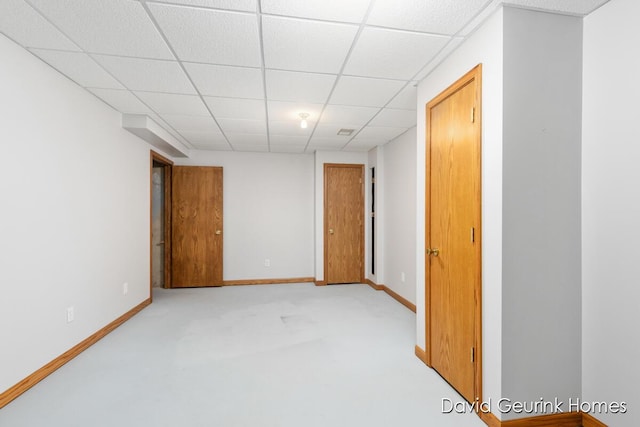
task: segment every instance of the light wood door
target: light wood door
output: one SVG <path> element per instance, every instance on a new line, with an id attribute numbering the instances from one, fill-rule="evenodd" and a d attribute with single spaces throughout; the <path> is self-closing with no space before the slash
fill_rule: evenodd
<path id="1" fill-rule="evenodd" d="M 436 370 L 464 397 L 472 403 L 481 394 L 480 360 L 480 258 L 481 254 L 480 233 L 480 137 L 480 68 L 476 68 L 428 104 L 427 113 L 426 250 L 427 311 L 427 342 L 431 366 Z"/>
<path id="2" fill-rule="evenodd" d="M 363 165 L 333 164 L 325 164 L 324 171 L 325 195 L 324 215 L 325 237 L 325 281 L 330 284 L 347 283 L 359 283 L 363 281 L 364 271 L 364 208 Z"/>
<path id="3" fill-rule="evenodd" d="M 172 187 L 172 287 L 198 287 L 222 285 L 223 279 L 223 171 L 221 167 L 197 167 L 173 166 Z"/>

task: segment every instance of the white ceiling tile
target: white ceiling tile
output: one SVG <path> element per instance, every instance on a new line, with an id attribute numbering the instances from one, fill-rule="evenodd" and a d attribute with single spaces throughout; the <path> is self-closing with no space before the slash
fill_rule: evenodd
<path id="1" fill-rule="evenodd" d="M 398 93 L 388 105 L 389 108 L 406 109 L 411 109 L 415 111 L 417 107 L 417 91 L 416 82 L 411 82 L 399 93 Z"/>
<path id="2" fill-rule="evenodd" d="M 230 118 L 254 120 L 266 120 L 265 104 L 264 100 L 243 99 L 233 98 L 204 97 L 205 101 L 209 106 L 216 119 L 223 118 Z"/>
<path id="3" fill-rule="evenodd" d="M 371 25 L 433 33 L 453 35 L 459 30 L 487 4 L 487 0 L 440 0 L 436 1 L 414 0 L 377 0 L 369 16 L 367 23 Z"/>
<path id="4" fill-rule="evenodd" d="M 361 130 L 354 140 L 360 140 L 358 139 L 366 140 L 389 141 L 407 131 L 407 127 L 390 127 L 372 126 L 368 126 Z"/>
<path id="5" fill-rule="evenodd" d="M 163 0 L 163 3 L 180 4 L 185 5 L 207 7 L 212 8 L 242 11 L 255 12 L 257 8 L 256 0 Z"/>
<path id="6" fill-rule="evenodd" d="M 266 70 L 266 77 L 267 95 L 270 100 L 289 101 L 296 101 L 316 103 L 325 103 L 336 80 L 336 75 L 270 70 Z"/>
<path id="7" fill-rule="evenodd" d="M 308 127 L 305 129 L 301 128 L 299 120 L 277 121 L 273 121 L 269 120 L 269 132 L 272 137 L 275 135 L 280 136 L 304 137 L 307 140 L 316 123 L 315 121 L 308 121 Z"/>
<path id="8" fill-rule="evenodd" d="M 505 0 L 503 3 L 522 6 L 534 9 L 538 9 L 580 15 L 586 15 L 610 0 Z"/>
<path id="9" fill-rule="evenodd" d="M 272 148 L 275 146 L 300 146 L 305 147 L 308 141 L 308 136 L 303 136 L 281 135 L 270 135 L 270 144 Z"/>
<path id="10" fill-rule="evenodd" d="M 304 153 L 305 151 L 306 144 L 298 145 L 277 145 L 271 144 L 270 147 L 270 152 L 277 153 Z"/>
<path id="11" fill-rule="evenodd" d="M 258 31 L 258 22 L 255 14 L 226 11 L 202 9 L 158 4 L 149 4 L 150 9 L 170 43 L 181 60 L 208 63 L 259 67 L 261 64 L 260 47 Z"/>
<path id="12" fill-rule="evenodd" d="M 264 60 L 267 68 L 337 74 L 341 68 L 352 43 L 358 28 L 356 25 L 338 24 L 314 21 L 267 16 L 263 16 L 262 27 L 264 43 Z"/>
<path id="13" fill-rule="evenodd" d="M 265 147 L 268 147 L 266 135 L 256 134 L 230 133 L 228 133 L 227 136 L 231 144 L 236 148 L 243 145 L 255 146 L 262 145 Z"/>
<path id="14" fill-rule="evenodd" d="M 369 151 L 377 145 L 366 145 L 354 144 L 352 143 L 344 147 L 342 151 L 349 152 L 367 152 Z"/>
<path id="15" fill-rule="evenodd" d="M 198 150 L 217 151 L 232 151 L 232 148 L 227 142 L 223 143 L 208 143 L 205 142 L 201 143 L 191 143 L 194 148 Z"/>
<path id="16" fill-rule="evenodd" d="M 220 66 L 204 64 L 185 63 L 184 66 L 198 89 L 202 95 L 243 98 L 264 99 L 264 94 L 262 75 L 260 69 L 228 66 Z"/>
<path id="17" fill-rule="evenodd" d="M 337 140 L 334 138 L 314 137 L 310 142 L 308 148 L 315 150 L 338 150 L 342 148 L 346 143 L 346 141 Z"/>
<path id="18" fill-rule="evenodd" d="M 148 92 L 135 92 L 136 95 L 157 113 L 163 115 L 167 114 L 172 115 L 193 115 L 208 116 L 210 115 L 200 97 L 192 95 L 171 94 Z"/>
<path id="19" fill-rule="evenodd" d="M 196 116 L 174 115 L 166 114 L 161 116 L 165 122 L 166 122 L 171 126 L 178 131 L 210 132 L 211 133 L 221 133 L 220 129 L 211 116 Z"/>
<path id="20" fill-rule="evenodd" d="M 150 109 L 130 92 L 125 90 L 103 89 L 91 88 L 89 90 L 108 104 L 121 113 L 140 114 L 147 114 L 152 113 Z"/>
<path id="21" fill-rule="evenodd" d="M 232 134 L 258 134 L 263 136 L 266 138 L 266 121 L 235 119 L 222 118 L 217 120 L 222 129 L 227 135 Z"/>
<path id="22" fill-rule="evenodd" d="M 30 0 L 30 2 L 61 28 L 66 34 L 85 50 L 92 53 L 98 53 L 152 58 L 173 59 L 171 52 L 140 3 L 136 1 L 124 0 L 68 0 L 62 1 L 40 0 Z"/>
<path id="23" fill-rule="evenodd" d="M 196 94 L 195 90 L 177 61 L 156 60 L 98 55 L 93 55 L 93 57 L 130 90 L 188 94 Z"/>
<path id="24" fill-rule="evenodd" d="M 310 115 L 307 118 L 309 125 L 313 122 L 317 121 L 320 116 L 323 106 L 323 104 L 289 102 L 277 101 L 268 101 L 268 106 L 269 120 L 274 121 L 281 121 L 294 123 L 299 127 L 301 119 L 299 115 L 301 113 L 306 113 Z"/>
<path id="25" fill-rule="evenodd" d="M 222 133 L 218 131 L 209 132 L 197 131 L 180 131 L 180 134 L 187 140 L 193 144 L 198 144 L 200 145 L 205 144 L 228 145 L 227 141 Z"/>
<path id="26" fill-rule="evenodd" d="M 369 5 L 370 0 L 325 0 L 312 2 L 296 0 L 261 0 L 262 9 L 262 13 L 290 16 L 333 21 L 360 23 L 364 17 Z"/>
<path id="27" fill-rule="evenodd" d="M 362 33 L 353 51 L 343 73 L 350 75 L 365 76 L 408 80 L 414 77 L 429 59 L 434 55 L 445 45 L 449 38 L 445 37 L 376 28 L 365 28 Z"/>
<path id="28" fill-rule="evenodd" d="M 415 110 L 408 110 L 384 108 L 370 123 L 371 126 L 392 127 L 398 127 L 409 128 L 415 126 L 417 119 Z"/>
<path id="29" fill-rule="evenodd" d="M 364 125 L 371 120 L 376 113 L 380 110 L 380 108 L 372 107 L 342 106 L 344 105 L 327 105 L 320 121 L 321 124 L 356 124 L 358 128 Z"/>
<path id="30" fill-rule="evenodd" d="M 258 144 L 256 145 L 242 145 L 234 146 L 234 150 L 236 151 L 243 152 L 268 152 L 270 148 L 266 145 Z"/>
<path id="31" fill-rule="evenodd" d="M 0 31 L 8 36 L 18 43 L 25 47 L 31 47 L 77 51 L 81 50 L 74 43 L 52 25 L 23 0 L 2 0 L 0 3 Z"/>
<path id="32" fill-rule="evenodd" d="M 43 60 L 81 86 L 85 87 L 115 89 L 124 89 L 124 87 L 119 83 L 92 59 L 89 55 L 78 52 L 57 51 L 36 49 L 31 49 L 32 52 Z"/>
<path id="33" fill-rule="evenodd" d="M 388 80 L 357 77 L 343 76 L 340 79 L 330 100 L 331 104 L 359 106 L 381 107 L 391 100 L 403 86 L 405 82 L 394 80 Z"/>

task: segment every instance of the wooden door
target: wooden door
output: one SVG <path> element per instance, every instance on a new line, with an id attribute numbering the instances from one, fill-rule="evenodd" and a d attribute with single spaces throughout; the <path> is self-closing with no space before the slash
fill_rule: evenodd
<path id="1" fill-rule="evenodd" d="M 172 181 L 172 287 L 195 287 L 223 285 L 223 205 L 223 171 L 221 167 L 196 167 L 174 166 Z"/>
<path id="2" fill-rule="evenodd" d="M 470 402 L 481 397 L 481 381 L 480 350 L 481 346 L 480 263 L 481 252 L 480 233 L 481 218 L 480 201 L 481 180 L 480 169 L 481 149 L 480 108 L 480 66 L 478 66 L 427 105 L 426 239 L 427 331 L 428 361 L 458 392 Z"/>
<path id="3" fill-rule="evenodd" d="M 330 284 L 347 283 L 362 283 L 364 279 L 364 206 L 363 165 L 335 164 L 325 164 L 324 169 L 325 198 L 324 213 L 324 226 L 325 236 L 324 240 L 325 256 L 325 281 Z"/>

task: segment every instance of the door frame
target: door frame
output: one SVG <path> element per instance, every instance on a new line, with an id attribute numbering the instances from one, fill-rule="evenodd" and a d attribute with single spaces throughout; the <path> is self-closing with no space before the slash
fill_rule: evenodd
<path id="1" fill-rule="evenodd" d="M 328 284 L 328 230 L 329 228 L 327 223 L 328 219 L 327 210 L 328 191 L 327 172 L 328 168 L 356 168 L 360 169 L 360 174 L 362 182 L 361 193 L 362 191 L 362 223 L 361 238 L 359 244 L 361 250 L 362 260 L 362 267 L 360 273 L 360 282 L 364 284 L 365 278 L 366 261 L 365 246 L 365 212 L 366 204 L 364 182 L 365 184 L 364 164 L 329 163 L 324 163 L 323 168 L 323 185 L 324 189 L 323 210 L 323 234 L 324 274 L 323 284 Z"/>
<path id="2" fill-rule="evenodd" d="M 151 255 L 153 250 L 152 227 L 152 220 L 153 175 L 154 162 L 162 164 L 164 173 L 164 204 L 163 208 L 164 212 L 164 235 L 165 239 L 164 256 L 164 288 L 172 288 L 171 279 L 171 209 L 172 205 L 171 196 L 171 185 L 173 161 L 150 149 L 150 211 L 149 215 L 150 221 L 149 228 L 150 226 L 150 274 L 149 278 L 150 288 L 150 299 L 152 299 L 153 283 L 152 284 L 153 258 Z"/>
<path id="3" fill-rule="evenodd" d="M 474 346 L 475 350 L 474 381 L 474 393 L 477 400 L 482 402 L 482 280 L 482 220 L 481 216 L 482 196 L 482 80 L 482 64 L 479 64 L 468 72 L 426 104 L 425 114 L 426 124 L 426 157 L 425 190 L 425 245 L 429 244 L 430 240 L 431 186 L 431 122 L 430 117 L 432 109 L 441 102 L 471 82 L 475 80 L 476 84 L 476 104 L 474 112 L 474 119 L 478 124 L 475 136 L 478 152 L 478 179 L 479 184 L 476 196 L 476 202 L 478 206 L 477 222 L 478 226 L 474 238 L 477 243 L 477 272 L 474 291 L 475 309 Z M 425 362 L 432 369 L 431 320 L 431 287 L 429 270 L 430 260 L 425 250 L 425 326 L 426 341 Z"/>

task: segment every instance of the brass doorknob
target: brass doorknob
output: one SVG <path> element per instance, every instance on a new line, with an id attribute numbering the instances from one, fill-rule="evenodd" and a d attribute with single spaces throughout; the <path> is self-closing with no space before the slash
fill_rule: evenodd
<path id="1" fill-rule="evenodd" d="M 432 249 L 431 250 L 431 255 L 434 255 L 432 256 L 437 257 L 439 254 L 439 250 L 438 248 L 434 248 Z"/>
<path id="2" fill-rule="evenodd" d="M 334 230 L 333 229 L 329 229 L 329 233 L 332 234 L 334 234 Z"/>
<path id="3" fill-rule="evenodd" d="M 221 234 L 221 230 L 216 230 L 215 233 L 216 235 L 220 235 Z"/>

